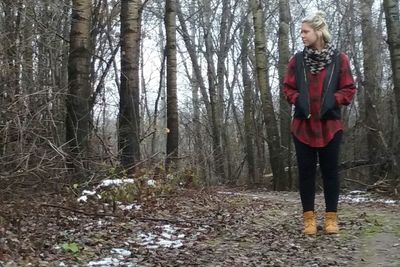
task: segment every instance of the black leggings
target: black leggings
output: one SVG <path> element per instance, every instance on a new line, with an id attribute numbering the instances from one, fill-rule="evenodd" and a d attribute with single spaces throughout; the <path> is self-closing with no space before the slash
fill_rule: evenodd
<path id="1" fill-rule="evenodd" d="M 336 212 L 338 204 L 340 183 L 339 179 L 338 168 L 340 145 L 343 133 L 341 130 L 335 134 L 334 138 L 330 141 L 326 147 L 318 148 L 311 147 L 303 143 L 294 137 L 294 142 L 297 156 L 299 180 L 299 187 L 301 200 L 304 212 L 314 210 L 315 192 L 316 169 L 317 165 L 317 159 L 319 160 L 321 172 L 323 180 L 323 185 L 326 209 L 326 212 Z"/>

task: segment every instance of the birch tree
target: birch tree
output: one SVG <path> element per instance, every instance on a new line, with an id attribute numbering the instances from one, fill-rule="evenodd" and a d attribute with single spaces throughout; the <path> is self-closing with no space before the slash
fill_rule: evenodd
<path id="1" fill-rule="evenodd" d="M 168 131 L 167 136 L 167 157 L 166 164 L 168 169 L 172 165 L 177 165 L 179 138 L 179 129 L 178 112 L 177 89 L 177 70 L 176 47 L 176 0 L 166 0 L 165 11 L 166 44 L 167 62 L 167 127 Z"/>
<path id="2" fill-rule="evenodd" d="M 272 101 L 272 95 L 269 87 L 268 68 L 268 63 L 266 51 L 266 39 L 264 21 L 264 14 L 261 1 L 255 0 L 251 0 L 251 6 L 253 15 L 253 19 L 255 35 L 255 48 L 256 70 L 258 86 L 259 87 L 262 103 L 263 112 L 265 124 L 267 128 L 267 140 L 270 160 L 273 176 L 274 190 L 282 190 L 281 180 L 285 175 L 284 171 L 283 160 L 281 156 L 280 138 L 278 128 L 278 124 L 276 119 Z"/>
<path id="3" fill-rule="evenodd" d="M 120 155 L 122 165 L 126 168 L 130 168 L 140 161 L 140 131 L 139 100 L 140 96 L 139 79 L 140 48 L 141 26 L 141 15 L 140 11 L 141 5 L 141 0 L 121 0 L 121 60 L 121 86 L 119 94 L 120 97 L 118 135 L 118 144 Z"/>
<path id="4" fill-rule="evenodd" d="M 91 118 L 89 107 L 90 98 L 92 91 L 90 81 L 90 69 L 91 47 L 90 39 L 91 17 L 91 0 L 72 0 L 72 17 L 70 35 L 70 45 L 68 69 L 69 93 L 67 99 L 66 137 L 66 139 L 71 149 L 72 157 L 82 160 L 87 154 L 89 147 L 90 124 Z"/>

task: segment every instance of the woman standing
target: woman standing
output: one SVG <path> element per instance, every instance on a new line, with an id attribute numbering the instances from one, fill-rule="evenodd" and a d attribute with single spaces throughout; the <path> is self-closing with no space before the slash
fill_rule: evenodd
<path id="1" fill-rule="evenodd" d="M 341 121 L 341 106 L 350 104 L 356 90 L 347 55 L 339 52 L 332 46 L 330 33 L 323 12 L 318 12 L 313 16 L 302 21 L 301 30 L 301 37 L 304 44 L 304 50 L 292 57 L 288 64 L 288 69 L 284 79 L 284 93 L 289 103 L 295 106 L 295 110 L 291 128 L 295 146 L 298 166 L 299 186 L 304 218 L 304 233 L 308 235 L 315 235 L 317 231 L 316 217 L 314 212 L 315 188 L 317 161 L 319 161 L 322 176 L 326 210 L 325 217 L 324 229 L 327 234 L 338 234 L 337 210 L 339 195 L 339 176 L 338 171 L 339 151 L 343 130 L 343 125 Z"/>

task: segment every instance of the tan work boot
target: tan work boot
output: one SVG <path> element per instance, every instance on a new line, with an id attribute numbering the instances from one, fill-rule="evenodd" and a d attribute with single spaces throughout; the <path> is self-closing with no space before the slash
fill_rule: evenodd
<path id="1" fill-rule="evenodd" d="M 303 215 L 304 219 L 304 231 L 303 231 L 305 235 L 315 235 L 317 231 L 316 220 L 315 214 L 314 211 L 307 211 L 306 213 L 305 211 Z"/>
<path id="2" fill-rule="evenodd" d="M 325 215 L 325 233 L 328 234 L 337 234 L 339 231 L 337 216 L 337 213 L 335 212 L 326 212 Z"/>

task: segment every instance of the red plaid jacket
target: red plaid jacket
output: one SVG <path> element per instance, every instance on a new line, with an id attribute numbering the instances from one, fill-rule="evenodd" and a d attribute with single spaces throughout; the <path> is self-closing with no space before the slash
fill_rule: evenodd
<path id="1" fill-rule="evenodd" d="M 334 120 L 320 120 L 318 116 L 321 106 L 321 100 L 323 88 L 323 83 L 327 73 L 326 69 L 324 69 L 316 74 L 307 73 L 307 79 L 309 82 L 309 90 L 311 117 L 310 119 L 306 119 L 294 118 L 292 122 L 291 131 L 294 136 L 300 141 L 312 147 L 325 147 L 333 138 L 338 131 L 343 130 L 343 125 L 340 119 Z M 340 106 L 350 104 L 356 91 L 353 77 L 351 71 L 348 57 L 343 53 L 340 54 L 341 60 L 339 77 L 339 87 L 335 94 L 336 104 Z M 299 93 L 296 87 L 296 80 L 295 76 L 296 66 L 295 57 L 292 57 L 288 64 L 288 68 L 284 80 L 284 87 L 283 91 L 289 103 L 293 105 L 295 104 Z"/>

